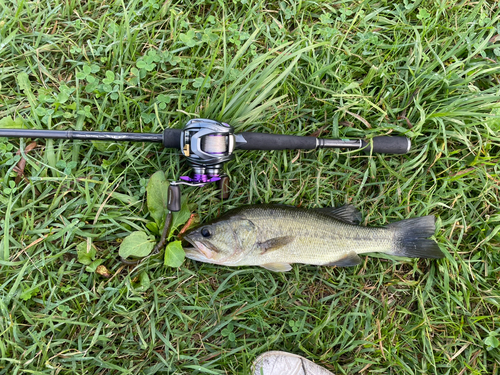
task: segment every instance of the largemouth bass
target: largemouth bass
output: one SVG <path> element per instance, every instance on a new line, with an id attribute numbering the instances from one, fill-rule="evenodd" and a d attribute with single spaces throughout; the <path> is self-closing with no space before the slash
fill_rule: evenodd
<path id="1" fill-rule="evenodd" d="M 212 222 L 187 232 L 184 237 L 193 247 L 185 248 L 186 257 L 203 262 L 229 266 L 260 266 L 273 271 L 281 272 L 290 270 L 293 263 L 297 263 L 326 266 L 353 266 L 362 262 L 358 254 L 378 252 L 399 256 L 421 258 L 440 258 L 444 256 L 436 242 L 427 238 L 433 235 L 435 230 L 435 219 L 433 215 L 405 220 L 389 224 L 384 227 L 365 227 L 357 225 L 361 220 L 361 215 L 353 206 L 348 205 L 337 208 L 307 209 L 277 205 L 255 205 L 232 210 Z"/>

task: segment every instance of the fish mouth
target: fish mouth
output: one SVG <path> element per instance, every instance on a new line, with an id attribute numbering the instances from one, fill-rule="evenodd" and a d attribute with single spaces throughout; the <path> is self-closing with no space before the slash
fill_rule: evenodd
<path id="1" fill-rule="evenodd" d="M 199 241 L 191 240 L 187 238 L 182 239 L 193 246 L 184 247 L 185 253 L 188 258 L 201 261 L 210 262 L 213 258 L 216 252 L 213 245 L 207 242 L 205 244 Z"/>

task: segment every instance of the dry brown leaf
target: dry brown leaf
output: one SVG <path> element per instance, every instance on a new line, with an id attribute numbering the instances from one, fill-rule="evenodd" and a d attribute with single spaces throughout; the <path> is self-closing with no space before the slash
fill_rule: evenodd
<path id="1" fill-rule="evenodd" d="M 200 221 L 199 215 L 195 213 L 192 213 L 190 217 L 186 223 L 180 231 L 178 235 L 178 237 L 182 236 L 182 234 L 192 227 L 192 226 L 197 225 Z"/>
<path id="2" fill-rule="evenodd" d="M 112 276 L 108 270 L 104 265 L 100 265 L 96 268 L 96 272 L 100 275 L 104 277 L 109 278 Z"/>
<path id="3" fill-rule="evenodd" d="M 17 174 L 15 181 L 17 185 L 21 180 L 24 175 L 24 172 L 26 164 L 26 160 L 22 156 L 21 158 L 17 164 L 13 169 Z M 27 153 L 36 148 L 37 144 L 36 142 L 32 142 L 24 149 L 24 153 Z M 21 151 L 19 149 L 16 153 L 16 155 L 21 155 Z"/>
<path id="4" fill-rule="evenodd" d="M 347 113 L 354 117 L 363 123 L 369 128 L 371 128 L 372 127 L 370 123 L 365 119 L 359 115 L 346 110 L 346 114 Z"/>

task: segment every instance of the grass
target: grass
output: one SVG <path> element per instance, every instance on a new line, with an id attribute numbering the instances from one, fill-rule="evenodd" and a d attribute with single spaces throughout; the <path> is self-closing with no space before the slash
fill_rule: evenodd
<path id="1" fill-rule="evenodd" d="M 38 128 L 160 132 L 164 127 L 181 127 L 188 119 L 203 116 L 229 121 L 239 130 L 306 135 L 322 130 L 322 137 L 368 137 L 404 133 L 412 139 L 412 152 L 403 156 L 371 156 L 345 151 L 239 153 L 225 168 L 231 179 L 231 197 L 221 205 L 212 187 L 183 191 L 205 221 L 227 209 L 249 203 L 276 203 L 321 207 L 351 203 L 362 211 L 365 225 L 376 225 L 433 213 L 437 218 L 436 239 L 447 258 L 435 261 L 368 257 L 362 266 L 344 269 L 295 265 L 289 273 L 277 274 L 258 268 L 227 268 L 187 261 L 178 269 L 164 267 L 161 259 L 152 258 L 134 268 L 122 265 L 117 258 L 120 241 L 132 231 L 145 229 L 150 220 L 144 197 L 149 176 L 161 169 L 173 180 L 189 169 L 176 153 L 148 144 L 116 144 L 37 140 L 37 146 L 28 152 L 31 140 L 0 140 L 0 296 L 0 374 L 247 374 L 254 357 L 267 350 L 284 350 L 305 356 L 338 374 L 497 374 L 499 370 L 500 297 L 499 98 L 500 18 L 497 2 L 378 1 L 226 2 L 163 2 L 157 1 L 69 2 L 0 2 L 0 126 L 23 125 Z M 108 279 L 78 263 L 77 245 L 89 239 L 112 276 Z M 23 176 L 16 179 L 15 167 L 22 157 L 26 160 Z"/>

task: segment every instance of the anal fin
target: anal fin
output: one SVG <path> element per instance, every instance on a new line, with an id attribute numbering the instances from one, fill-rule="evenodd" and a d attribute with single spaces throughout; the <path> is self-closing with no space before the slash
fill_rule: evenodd
<path id="1" fill-rule="evenodd" d="M 267 263 L 269 264 L 265 264 L 259 265 L 262 267 L 269 270 L 277 272 L 284 272 L 288 271 L 292 269 L 291 265 L 287 263 Z"/>
<path id="2" fill-rule="evenodd" d="M 355 266 L 362 263 L 362 259 L 357 255 L 355 251 L 351 251 L 342 258 L 338 260 L 328 263 L 322 265 L 326 266 L 330 266 L 345 267 Z"/>

